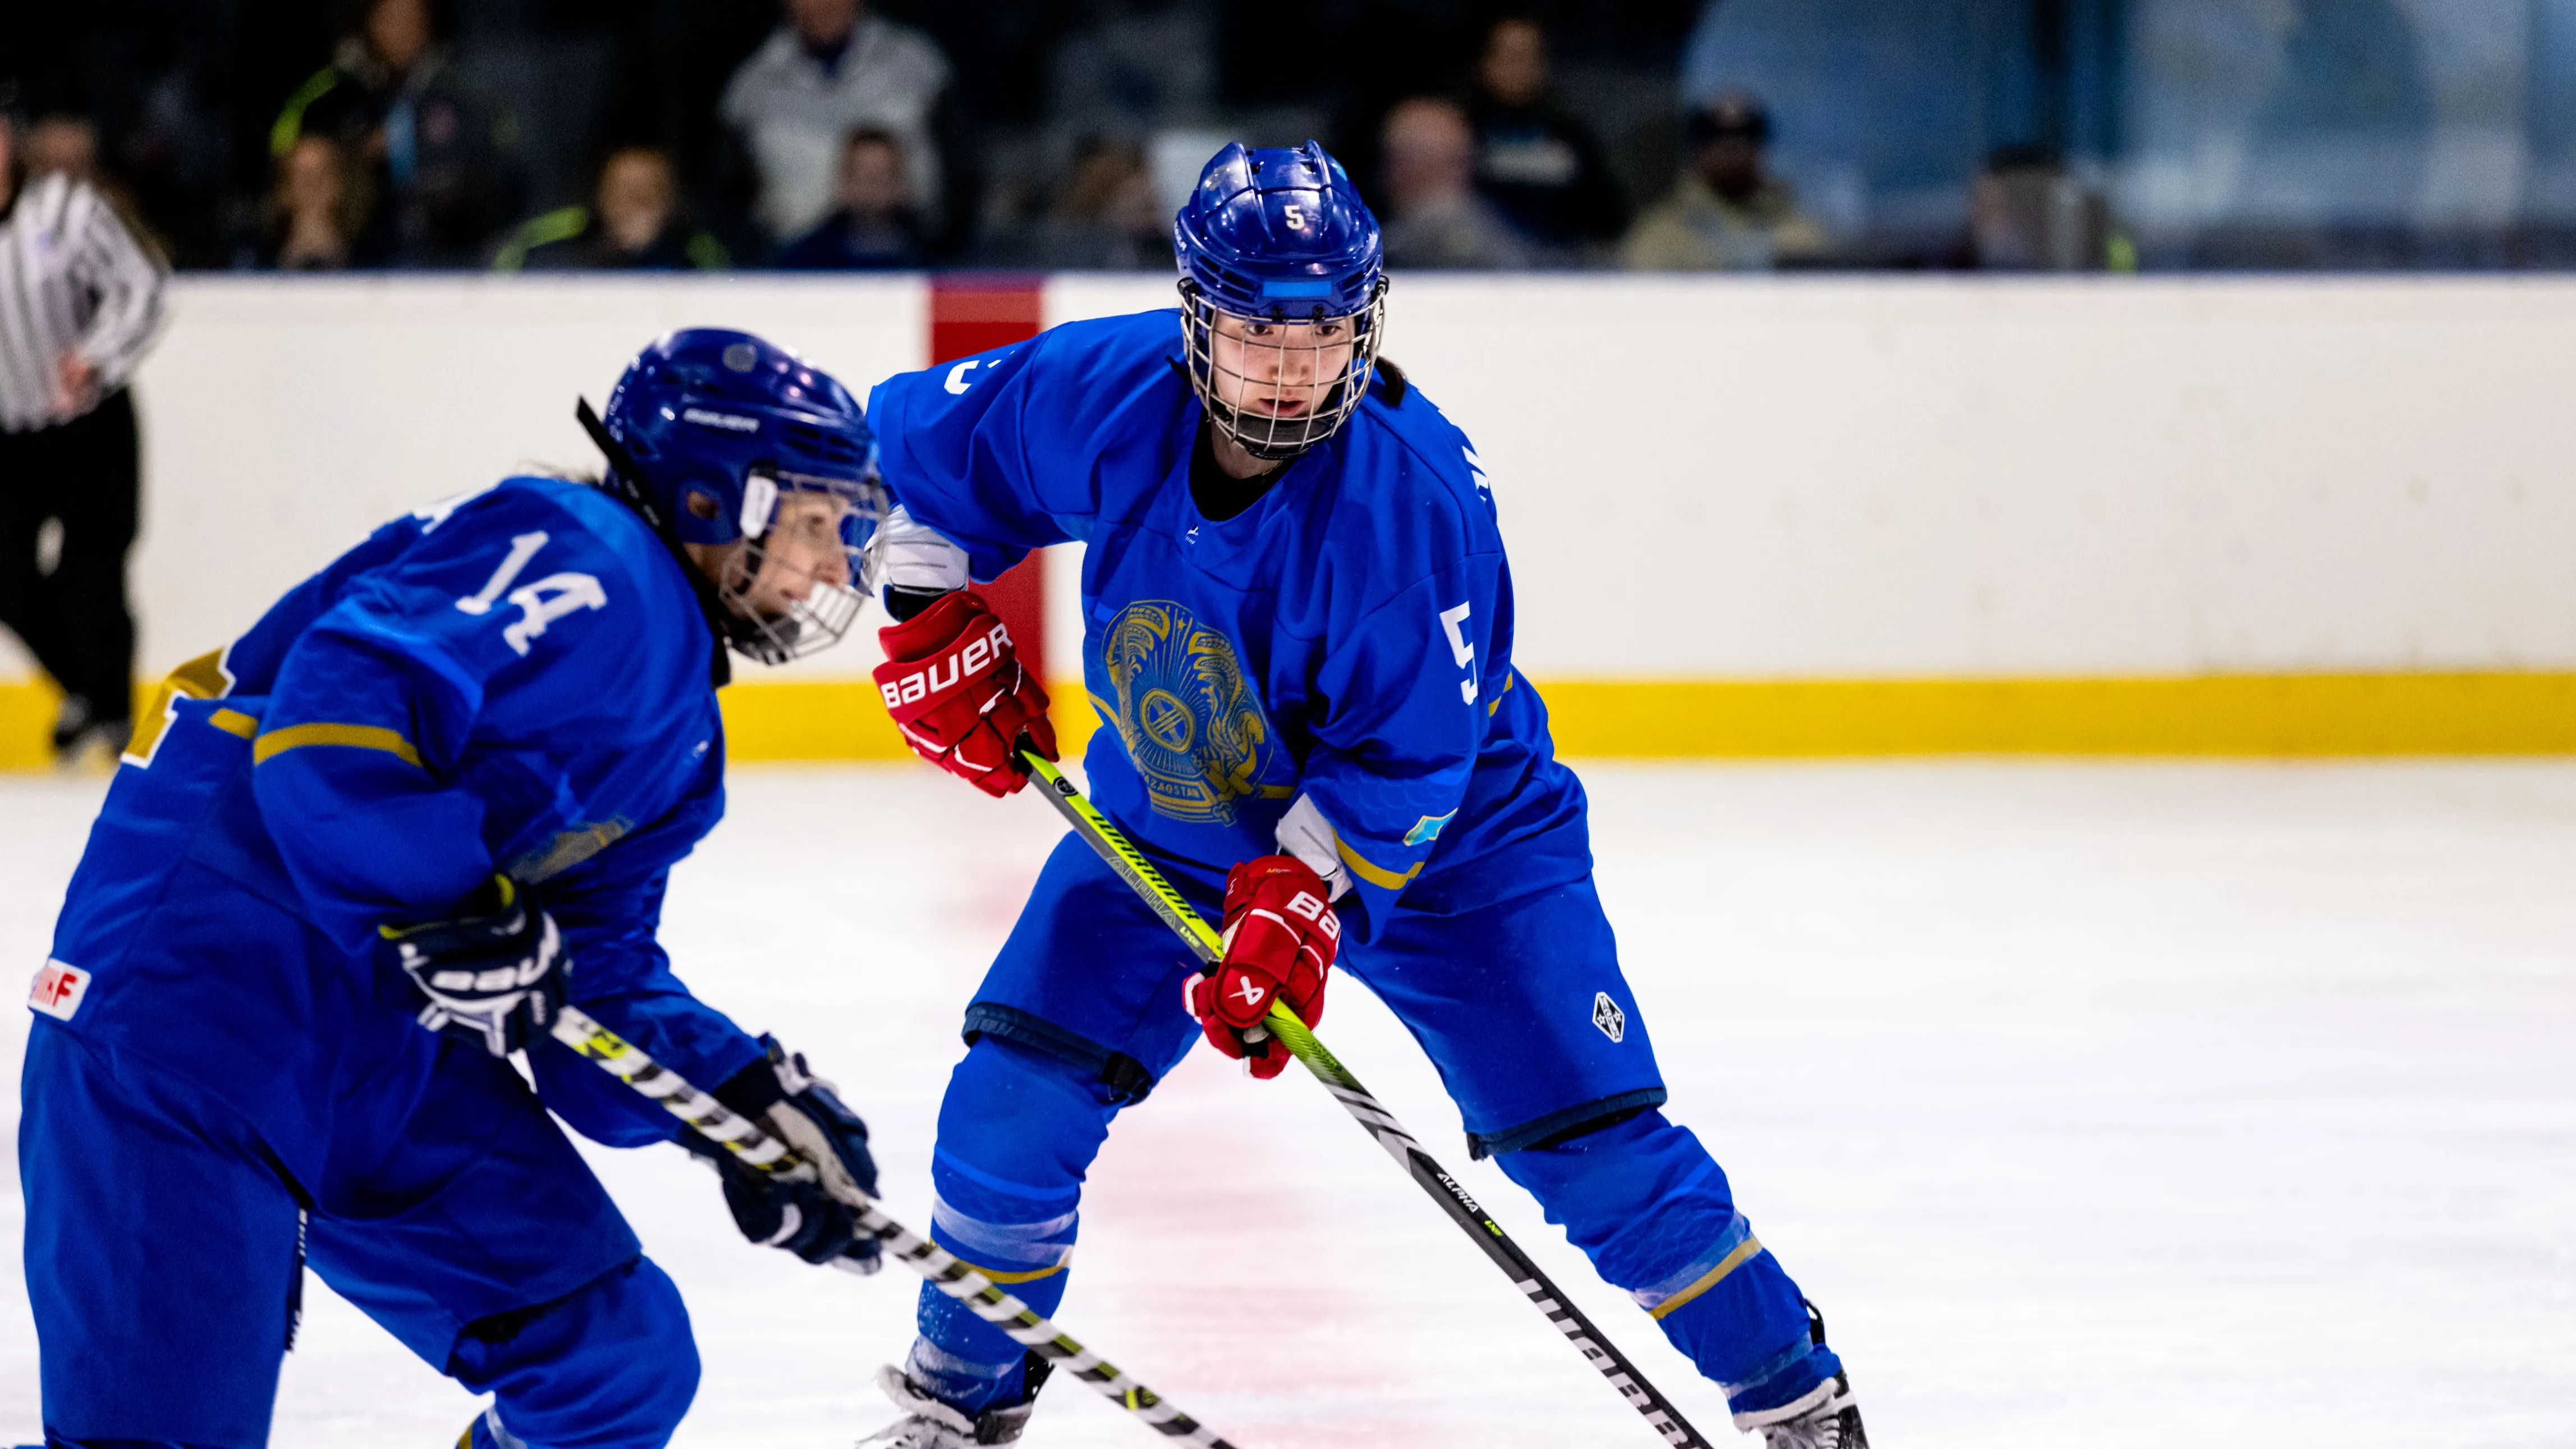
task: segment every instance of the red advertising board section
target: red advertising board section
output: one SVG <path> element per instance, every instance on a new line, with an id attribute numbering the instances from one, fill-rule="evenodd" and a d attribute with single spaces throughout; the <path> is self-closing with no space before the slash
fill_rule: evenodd
<path id="1" fill-rule="evenodd" d="M 930 356 L 933 366 L 1033 338 L 1041 328 L 1042 282 L 1036 277 L 967 275 L 934 277 L 929 300 Z M 1024 664 L 1043 677 L 1046 666 L 1044 556 L 1035 553 L 998 579 L 977 588 L 1004 623 Z"/>

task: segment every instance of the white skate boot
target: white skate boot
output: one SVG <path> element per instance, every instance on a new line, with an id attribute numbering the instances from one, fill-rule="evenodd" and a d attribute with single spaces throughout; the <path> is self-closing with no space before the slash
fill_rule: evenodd
<path id="1" fill-rule="evenodd" d="M 894 1365 L 881 1366 L 876 1377 L 880 1387 L 904 1415 L 882 1431 L 858 1442 L 858 1449 L 969 1449 L 1014 1443 L 1019 1439 L 1033 1410 L 1036 1391 L 1053 1365 L 1032 1355 L 1022 1396 L 1014 1403 L 992 1406 L 971 1415 L 925 1392 Z"/>
<path id="2" fill-rule="evenodd" d="M 1760 1430 L 1764 1437 L 1764 1449 L 1867 1449 L 1867 1440 L 1846 1373 L 1841 1372 L 1793 1402 L 1772 1409 L 1734 1415 L 1735 1426 L 1742 1431 Z M 1810 1301 L 1805 1303 L 1811 1344 L 1822 1346 L 1827 1340 L 1822 1315 Z"/>
<path id="3" fill-rule="evenodd" d="M 1796 1402 L 1776 1409 L 1734 1416 L 1738 1429 L 1759 1430 L 1764 1435 L 1764 1449 L 1867 1449 L 1867 1440 L 1858 1409 L 1852 1398 L 1847 1374 L 1839 1374 Z"/>

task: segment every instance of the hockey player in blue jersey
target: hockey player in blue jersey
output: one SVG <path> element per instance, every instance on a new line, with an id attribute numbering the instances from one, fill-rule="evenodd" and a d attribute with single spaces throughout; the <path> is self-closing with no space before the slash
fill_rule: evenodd
<path id="1" fill-rule="evenodd" d="M 180 668 L 138 730 L 96 823 L 32 994 L 20 1137 L 27 1281 L 39 1333 L 47 1445 L 263 1445 L 305 1264 L 440 1372 L 496 1400 L 459 1445 L 644 1449 L 665 1444 L 695 1393 L 698 1365 L 683 1305 L 547 1111 L 603 1143 L 637 1146 L 678 1136 L 676 1122 L 545 1034 L 566 1000 L 779 1134 L 822 1169 L 822 1184 L 779 1184 L 720 1164 L 727 1201 L 746 1235 L 837 1266 L 873 1266 L 849 1205 L 875 1186 L 864 1126 L 792 1053 L 746 1033 L 683 987 L 654 937 L 669 870 L 721 816 L 724 753 L 716 697 L 732 649 L 771 662 L 833 642 L 864 599 L 852 563 L 881 514 L 863 411 L 842 385 L 784 350 L 742 333 L 696 330 L 661 338 L 631 365 L 592 430 L 612 461 L 605 485 L 517 476 L 396 520 L 291 592 L 228 648 Z M 533 1093 L 503 1055 L 524 1047 Z"/>
<path id="2" fill-rule="evenodd" d="M 1727 1396 L 1737 1424 L 1782 1449 L 1864 1444 L 1847 1377 L 1800 1292 L 1737 1210 L 1726 1178 L 1691 1133 L 1662 1114 L 1666 1092 L 1593 886 L 1583 790 L 1553 755 L 1541 698 L 1512 667 L 1513 597 L 1491 496 L 1473 446 L 1379 351 L 1386 306 L 1377 226 L 1336 163 L 1311 143 L 1301 150 L 1222 150 L 1176 217 L 1180 310 L 1059 325 L 1030 342 L 884 382 L 869 400 L 894 511 L 885 529 L 885 702 L 918 751 L 997 796 L 1020 787 L 1010 748 L 1022 736 L 1051 756 L 1042 696 L 966 585 L 1047 544 L 1083 539 L 1084 682 L 1105 724 L 1086 755 L 1090 795 L 1177 885 L 1224 921 L 1225 958 L 1202 978 L 1156 918 L 1076 837 L 1065 838 L 965 1016 L 969 1049 L 945 1093 L 933 1166 L 937 1239 L 1047 1313 L 1062 1299 L 1085 1171 L 1119 1110 L 1143 1099 L 1200 1035 L 1265 1078 L 1290 1059 L 1259 1026 L 1275 997 L 1315 1022 L 1337 960 L 1387 1003 L 1435 1061 L 1472 1137 Z M 941 1296 L 925 1293 L 908 1363 L 880 1376 L 904 1416 L 871 1444 L 944 1449 L 1016 1438 L 1038 1388 L 1018 1347 Z"/>

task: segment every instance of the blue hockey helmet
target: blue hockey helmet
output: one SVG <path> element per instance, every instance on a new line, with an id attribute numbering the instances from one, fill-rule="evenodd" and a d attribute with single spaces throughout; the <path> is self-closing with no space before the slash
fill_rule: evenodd
<path id="1" fill-rule="evenodd" d="M 1184 337 L 1192 383 L 1214 425 L 1258 458 L 1288 459 L 1331 436 L 1357 407 L 1378 353 L 1384 329 L 1385 281 L 1380 226 L 1340 165 L 1315 141 L 1294 149 L 1253 149 L 1231 142 L 1211 159 L 1174 221 Z"/>
<path id="2" fill-rule="evenodd" d="M 729 547 L 716 592 L 734 617 L 726 621 L 728 641 L 751 658 L 774 664 L 825 647 L 846 633 L 865 598 L 864 551 L 886 510 L 874 464 L 874 441 L 860 402 L 837 379 L 787 349 L 745 332 L 697 327 L 668 333 L 647 346 L 628 367 L 610 395 L 601 428 L 613 471 L 654 523 L 677 543 Z M 838 537 L 837 574 L 800 575 L 806 598 L 785 597 L 763 574 L 774 546 L 790 528 L 819 539 L 821 529 Z"/>

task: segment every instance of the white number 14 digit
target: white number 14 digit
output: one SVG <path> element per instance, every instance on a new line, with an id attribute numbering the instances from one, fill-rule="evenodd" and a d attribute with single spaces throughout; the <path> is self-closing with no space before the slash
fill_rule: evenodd
<path id="1" fill-rule="evenodd" d="M 549 539 L 549 534 L 539 531 L 514 536 L 510 551 L 478 593 L 457 599 L 456 609 L 477 616 L 489 613 L 507 590 L 506 602 L 522 611 L 522 616 L 503 630 L 503 641 L 518 655 L 527 656 L 533 639 L 543 635 L 551 622 L 576 612 L 605 607 L 605 591 L 595 576 L 576 572 L 560 572 L 514 590 L 510 586 Z"/>

